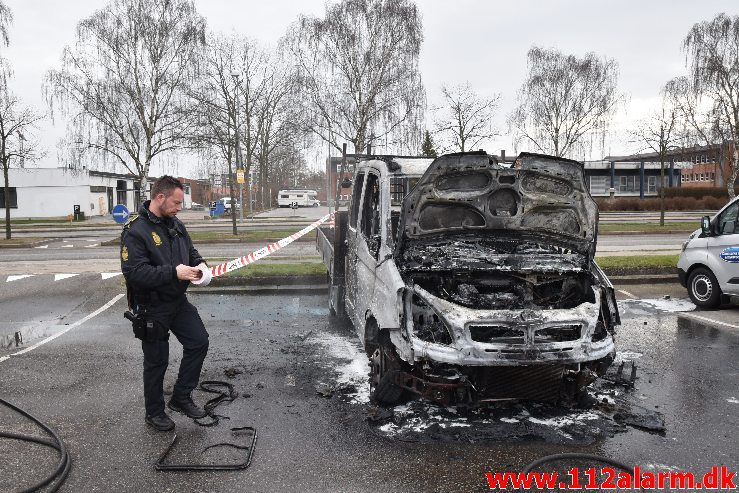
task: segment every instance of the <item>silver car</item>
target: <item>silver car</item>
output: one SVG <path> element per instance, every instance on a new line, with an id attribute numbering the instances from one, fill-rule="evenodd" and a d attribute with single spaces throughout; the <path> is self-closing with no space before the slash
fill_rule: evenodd
<path id="1" fill-rule="evenodd" d="M 737 221 L 739 214 L 739 198 L 729 203 L 712 218 L 705 216 L 702 220 L 701 228 L 692 233 L 682 247 L 682 251 L 678 263 L 678 274 L 681 284 L 687 288 L 691 300 L 698 306 L 704 308 L 716 308 L 732 296 L 739 296 L 739 225 Z"/>

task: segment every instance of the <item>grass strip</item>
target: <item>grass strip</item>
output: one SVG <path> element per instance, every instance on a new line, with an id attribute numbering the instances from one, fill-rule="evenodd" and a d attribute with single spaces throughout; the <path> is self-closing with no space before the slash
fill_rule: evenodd
<path id="1" fill-rule="evenodd" d="M 695 222 L 665 222 L 664 226 L 660 226 L 658 222 L 608 222 L 600 221 L 598 227 L 599 233 L 620 232 L 624 232 L 629 231 L 651 233 L 660 232 L 692 232 L 700 227 L 700 223 L 697 219 Z"/>
<path id="2" fill-rule="evenodd" d="M 292 276 L 315 275 L 325 275 L 327 271 L 323 263 L 315 262 L 301 262 L 297 263 L 286 263 L 282 264 L 268 263 L 256 263 L 226 274 L 227 277 L 279 277 Z"/>
<path id="3" fill-rule="evenodd" d="M 610 256 L 596 257 L 597 264 L 603 269 L 628 269 L 651 268 L 673 268 L 677 265 L 679 254 L 667 254 L 665 255 L 644 255 L 622 256 Z"/>

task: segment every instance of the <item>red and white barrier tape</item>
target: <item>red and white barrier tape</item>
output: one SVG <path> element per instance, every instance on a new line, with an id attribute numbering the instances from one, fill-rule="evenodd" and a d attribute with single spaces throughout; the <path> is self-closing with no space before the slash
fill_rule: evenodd
<path id="1" fill-rule="evenodd" d="M 244 267 L 261 259 L 283 248 L 304 235 L 315 229 L 322 224 L 330 219 L 333 223 L 334 214 L 327 214 L 307 227 L 287 237 L 266 246 L 245 256 L 243 256 L 210 268 L 212 277 L 217 277 Z"/>

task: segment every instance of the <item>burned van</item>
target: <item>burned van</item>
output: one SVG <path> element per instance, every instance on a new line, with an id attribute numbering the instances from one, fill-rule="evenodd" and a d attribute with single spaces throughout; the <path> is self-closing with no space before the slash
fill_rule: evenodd
<path id="1" fill-rule="evenodd" d="M 396 403 L 407 391 L 445 403 L 466 403 L 511 399 L 572 401 L 611 364 L 615 353 L 614 332 L 620 322 L 613 287 L 594 260 L 597 236 L 598 210 L 586 187 L 581 162 L 524 152 L 509 166 L 482 152 L 443 155 L 435 160 L 375 156 L 358 162 L 348 211 L 337 214 L 334 230 L 320 229 L 318 243 L 330 272 L 330 311 L 350 318 L 370 358 L 370 376 L 374 400 L 386 404 Z"/>

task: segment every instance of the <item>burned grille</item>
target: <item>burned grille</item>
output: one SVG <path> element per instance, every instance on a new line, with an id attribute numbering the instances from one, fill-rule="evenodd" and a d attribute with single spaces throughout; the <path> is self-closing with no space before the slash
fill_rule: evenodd
<path id="1" fill-rule="evenodd" d="M 562 326 L 553 326 L 538 330 L 535 333 L 534 343 L 541 343 L 568 342 L 579 340 L 581 336 L 581 325 L 564 325 Z"/>
<path id="2" fill-rule="evenodd" d="M 536 366 L 516 366 L 494 367 L 480 369 L 478 374 L 473 377 L 473 382 L 479 392 L 478 396 L 482 399 L 502 399 L 509 398 L 540 401 L 549 400 L 555 400 L 559 397 L 563 374 L 564 366 L 540 365 Z"/>
<path id="3" fill-rule="evenodd" d="M 473 325 L 469 327 L 471 339 L 476 342 L 502 344 L 524 344 L 525 335 L 523 330 L 505 326 L 487 325 Z"/>

